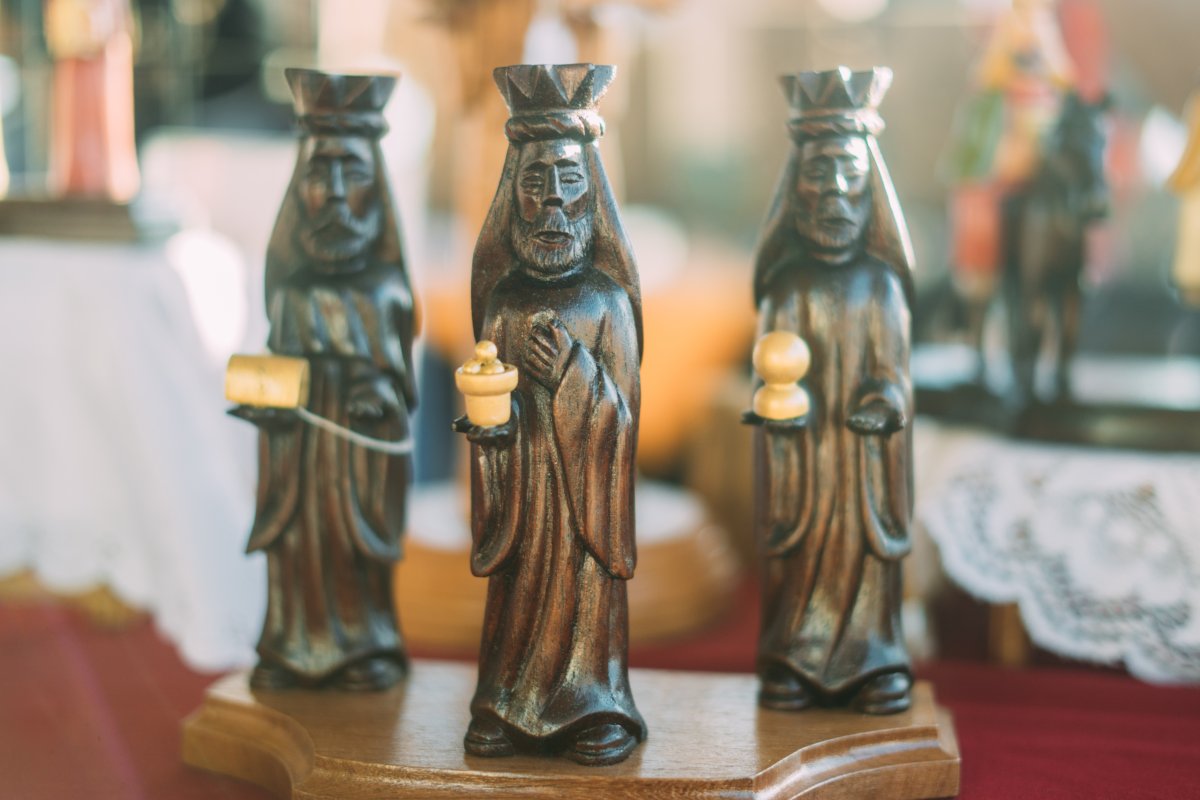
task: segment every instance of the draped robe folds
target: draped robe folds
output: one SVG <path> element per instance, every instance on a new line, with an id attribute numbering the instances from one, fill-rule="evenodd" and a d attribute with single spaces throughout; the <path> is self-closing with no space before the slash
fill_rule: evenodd
<path id="1" fill-rule="evenodd" d="M 471 706 L 473 717 L 498 721 L 508 732 L 543 741 L 605 723 L 618 723 L 640 740 L 646 727 L 634 704 L 627 677 L 627 580 L 633 575 L 635 559 L 633 509 L 639 390 L 639 358 L 633 312 L 625 292 L 603 272 L 585 267 L 581 273 L 551 281 L 537 280 L 515 270 L 501 280 L 489 299 L 482 336 L 495 342 L 502 360 L 520 365 L 535 322 L 551 309 L 575 340 L 560 384 L 551 392 L 522 370 L 513 399 L 513 437 L 504 445 L 472 445 L 472 570 L 476 576 L 490 576 L 476 693 Z"/>
<path id="2" fill-rule="evenodd" d="M 911 389 L 907 375 L 909 352 L 909 311 L 901 281 L 887 265 L 865 254 L 850 264 L 838 266 L 799 261 L 781 264 L 769 282 L 760 307 L 760 334 L 780 329 L 796 333 L 808 343 L 812 354 L 811 370 L 803 381 L 813 401 L 806 428 L 787 431 L 760 429 L 756 446 L 758 465 L 758 536 L 766 555 L 758 661 L 760 674 L 783 666 L 826 696 L 847 691 L 880 674 L 911 669 L 900 627 L 901 559 L 910 550 L 909 529 L 912 490 Z M 906 426 L 889 436 L 864 436 L 847 427 L 848 419 L 867 402 L 881 400 L 901 414 Z"/>
<path id="3" fill-rule="evenodd" d="M 265 550 L 268 564 L 268 609 L 258 651 L 261 658 L 315 682 L 366 656 L 391 656 L 403 665 L 406 658 L 393 604 L 392 569 L 401 552 L 410 457 L 370 451 L 318 428 L 298 422 L 263 427 L 260 437 L 260 474 L 256 516 L 247 551 Z M 308 358 L 311 368 L 309 411 L 379 439 L 398 440 L 408 435 L 407 411 L 416 405 L 411 369 L 412 296 L 404 283 L 381 268 L 346 277 L 306 277 L 303 271 L 273 292 L 269 300 L 270 348 L 274 354 Z M 349 417 L 348 402 L 354 383 L 379 375 L 392 383 L 403 408 L 371 423 Z"/>

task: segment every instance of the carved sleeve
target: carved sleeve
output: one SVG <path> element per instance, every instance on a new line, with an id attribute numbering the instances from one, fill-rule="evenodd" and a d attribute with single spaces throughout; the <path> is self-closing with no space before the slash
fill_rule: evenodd
<path id="1" fill-rule="evenodd" d="M 594 353 L 577 341 L 553 401 L 555 439 L 562 458 L 572 514 L 585 546 L 605 569 L 616 578 L 627 579 L 633 576 L 636 559 L 633 510 L 637 416 L 640 393 L 637 341 L 631 306 L 623 292 L 613 294 Z"/>
<path id="2" fill-rule="evenodd" d="M 300 480 L 297 472 L 303 433 L 298 422 L 291 425 L 260 429 L 258 451 L 259 473 L 255 519 L 245 551 L 253 552 L 267 548 L 275 541 L 297 512 Z M 273 353 L 292 356 L 304 356 L 303 349 L 296 334 L 294 323 L 296 303 L 287 290 L 276 290 L 268 300 L 268 316 L 270 324 L 269 347 Z"/>
<path id="3" fill-rule="evenodd" d="M 259 431 L 259 475 L 255 518 L 246 549 L 248 553 L 264 549 L 271 545 L 286 527 L 297 511 L 299 495 L 299 485 L 298 466 L 302 433 L 297 424 L 285 428 Z"/>
<path id="4" fill-rule="evenodd" d="M 810 413 L 809 427 L 788 429 L 765 426 L 760 429 L 756 450 L 762 472 L 757 482 L 756 506 L 762 547 L 768 557 L 782 556 L 798 546 L 810 527 L 814 515 L 816 490 L 815 477 L 810 466 L 813 462 L 814 429 L 821 410 L 814 396 L 814 406 Z M 791 331 L 803 335 L 802 304 L 794 291 L 777 298 L 777 289 L 765 296 L 760 310 L 759 336 L 777 330 Z M 762 384 L 757 380 L 755 389 Z"/>
<path id="5" fill-rule="evenodd" d="M 908 371 L 910 343 L 910 317 L 905 296 L 898 280 L 890 274 L 876 286 L 868 315 L 868 350 L 866 354 L 866 375 L 856 394 L 856 408 L 874 401 L 882 401 L 899 416 L 903 424 L 899 430 L 884 436 L 868 435 L 858 436 L 858 478 L 861 510 L 869 547 L 880 559 L 895 560 L 904 557 L 911 549 L 909 527 L 912 511 L 912 391 Z"/>
<path id="6" fill-rule="evenodd" d="M 514 553 L 518 544 L 524 499 L 527 436 L 520 392 L 513 392 L 512 417 L 509 424 L 513 427 L 514 435 L 504 444 L 471 445 L 470 481 L 471 489 L 472 573 L 481 578 L 499 571 Z M 489 314 L 483 326 L 484 337 L 496 343 L 502 355 L 506 353 L 503 327 L 498 315 Z"/>
<path id="7" fill-rule="evenodd" d="M 415 381 L 415 365 L 413 361 L 413 339 L 416 332 L 412 296 L 405 286 L 404 292 L 394 305 L 394 324 L 400 346 L 400 373 L 397 377 L 398 393 L 410 414 L 417 408 L 418 398 Z"/>

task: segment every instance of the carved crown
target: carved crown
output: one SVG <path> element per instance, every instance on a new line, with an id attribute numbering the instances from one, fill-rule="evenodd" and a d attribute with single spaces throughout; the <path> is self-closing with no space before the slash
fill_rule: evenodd
<path id="1" fill-rule="evenodd" d="M 303 127 L 351 134 L 357 129 L 365 128 L 372 132 L 381 133 L 386 129 L 382 112 L 396 84 L 396 75 L 350 75 L 330 73 L 310 69 L 290 68 L 284 72 L 295 101 L 295 110 Z"/>
<path id="2" fill-rule="evenodd" d="M 495 68 L 493 77 L 513 117 L 532 114 L 541 115 L 592 110 L 606 91 L 615 74 L 615 66 L 585 63 L 564 65 L 516 65 Z"/>
<path id="3" fill-rule="evenodd" d="M 892 82 L 893 72 L 884 66 L 864 71 L 853 71 L 842 65 L 835 69 L 824 71 L 808 71 L 782 76 L 780 80 L 790 106 L 793 130 L 798 133 L 818 133 L 822 129 L 836 126 L 853 132 L 878 133 L 884 126 L 877 109 Z"/>

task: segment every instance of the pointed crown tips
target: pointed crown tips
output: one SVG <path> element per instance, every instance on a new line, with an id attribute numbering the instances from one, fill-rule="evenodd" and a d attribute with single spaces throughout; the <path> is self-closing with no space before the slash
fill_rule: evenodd
<path id="1" fill-rule="evenodd" d="M 290 68 L 285 70 L 285 76 L 294 98 L 295 110 L 302 129 L 311 134 L 382 136 L 387 130 L 383 110 L 393 91 L 397 81 L 396 75 L 355 75 L 331 73 L 310 69 Z"/>
<path id="2" fill-rule="evenodd" d="M 604 133 L 604 122 L 594 108 L 609 87 L 617 69 L 612 65 L 570 64 L 566 65 L 517 65 L 495 68 L 493 76 L 510 112 L 511 117 L 506 126 L 506 134 L 512 142 L 521 143 L 538 139 L 571 138 L 587 141 L 597 138 Z"/>
<path id="3" fill-rule="evenodd" d="M 841 65 L 836 69 L 824 71 L 808 71 L 782 76 L 780 80 L 791 109 L 789 129 L 796 140 L 829 135 L 863 134 L 876 135 L 884 129 L 884 122 L 877 109 L 891 84 L 893 72 L 884 66 L 862 71 L 853 71 Z"/>

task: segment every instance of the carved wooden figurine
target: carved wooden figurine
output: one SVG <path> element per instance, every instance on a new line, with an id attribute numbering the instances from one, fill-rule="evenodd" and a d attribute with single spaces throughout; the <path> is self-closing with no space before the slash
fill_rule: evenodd
<path id="1" fill-rule="evenodd" d="M 557 753 L 587 765 L 611 764 L 625 759 L 646 735 L 646 726 L 634 703 L 627 676 L 628 611 L 626 581 L 633 576 L 635 557 L 633 503 L 639 399 L 641 304 L 636 268 L 596 146 L 604 124 L 594 107 L 614 76 L 613 66 L 580 64 L 560 66 L 520 65 L 495 69 L 494 76 L 512 114 L 504 129 L 510 143 L 498 190 L 474 252 L 472 306 L 476 338 L 494 342 L 500 358 L 519 369 L 508 422 L 483 428 L 462 417 L 455 426 L 471 440 L 472 572 L 490 578 L 477 684 L 465 744 L 468 754 Z"/>
<path id="2" fill-rule="evenodd" d="M 50 189 L 54 196 L 102 198 L 119 202 L 129 201 L 137 192 L 140 182 L 134 134 L 132 15 L 129 0 L 45 0 L 45 33 L 49 51 L 55 62 L 51 100 Z"/>
<path id="3" fill-rule="evenodd" d="M 794 142 L 756 260 L 754 283 L 761 336 L 784 330 L 801 336 L 811 350 L 811 368 L 804 382 L 812 398 L 809 414 L 789 420 L 768 420 L 750 411 L 746 420 L 757 425 L 758 537 L 765 556 L 763 611 L 758 652 L 761 706 L 794 711 L 812 706 L 849 704 L 866 713 L 886 714 L 909 708 L 912 680 L 900 624 L 901 560 L 910 550 L 912 397 L 908 371 L 910 343 L 911 249 L 902 215 L 875 138 L 884 126 L 876 108 L 891 82 L 890 69 L 854 72 L 842 67 L 832 71 L 798 73 L 781 79 L 792 108 L 789 129 Z"/>
<path id="4" fill-rule="evenodd" d="M 951 146 L 944 167 L 952 186 L 951 202 L 952 238 L 951 266 L 957 291 L 965 305 L 967 334 L 977 356 L 976 383 L 985 381 L 984 333 L 986 316 L 999 288 L 1002 271 L 1001 211 L 1004 198 L 1030 180 L 1038 169 L 1046 136 L 1058 116 L 1063 97 L 1077 82 L 1055 15 L 1054 0 L 1012 0 L 1012 9 L 1000 13 L 973 77 L 971 93 L 959 110 Z"/>
<path id="5" fill-rule="evenodd" d="M 265 286 L 272 353 L 309 360 L 308 411 L 378 440 L 397 441 L 408 436 L 408 416 L 417 403 L 412 370 L 413 302 L 379 139 L 387 129 L 381 112 L 396 82 L 393 77 L 339 75 L 295 69 L 287 71 L 301 130 L 299 158 L 268 248 Z M 376 690 L 392 685 L 406 672 L 406 654 L 393 606 L 392 570 L 401 550 L 410 457 L 371 450 L 329 431 L 302 423 L 293 412 L 241 406 L 232 412 L 257 424 L 261 430 L 258 505 L 248 551 L 265 551 L 268 564 L 268 609 L 251 683 L 255 688 L 318 687 Z"/>

